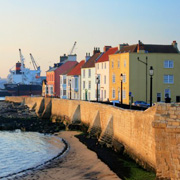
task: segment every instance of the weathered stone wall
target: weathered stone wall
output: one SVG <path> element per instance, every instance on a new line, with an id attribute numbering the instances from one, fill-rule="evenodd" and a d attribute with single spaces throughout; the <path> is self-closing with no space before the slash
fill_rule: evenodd
<path id="1" fill-rule="evenodd" d="M 71 122 L 69 123 L 80 121 L 89 127 L 88 131 L 92 134 L 98 137 L 101 143 L 105 143 L 118 149 L 118 144 L 122 143 L 125 147 L 126 152 L 134 158 L 134 159 L 145 167 L 150 167 L 156 170 L 158 178 L 174 179 L 180 179 L 180 108 L 180 104 L 159 104 L 145 111 L 135 111 L 122 109 L 107 105 L 83 101 L 55 99 L 45 98 L 32 98 L 8 97 L 5 99 L 9 101 L 20 102 L 24 101 L 28 105 L 32 105 L 32 102 L 37 103 L 36 112 L 41 112 L 44 107 L 42 114 L 50 111 L 52 120 L 56 120 L 63 117 Z"/>
<path id="2" fill-rule="evenodd" d="M 166 179 L 180 180 L 180 104 L 158 104 L 154 123 L 153 121 L 153 126 L 155 129 L 156 151 L 156 162 L 157 166 L 156 168 L 157 176 Z"/>

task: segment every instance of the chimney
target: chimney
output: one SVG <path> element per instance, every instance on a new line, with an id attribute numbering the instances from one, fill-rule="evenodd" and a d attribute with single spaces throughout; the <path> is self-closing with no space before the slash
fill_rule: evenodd
<path id="1" fill-rule="evenodd" d="M 139 45 L 143 45 L 143 44 L 139 39 L 138 43 Z"/>
<path id="2" fill-rule="evenodd" d="M 112 47 L 110 46 L 104 46 L 104 50 L 103 48 L 104 52 L 105 52 Z"/>
<path id="3" fill-rule="evenodd" d="M 137 46 L 137 52 L 140 53 L 144 53 L 145 51 L 145 49 L 143 48 L 145 48 L 143 43 L 139 40 Z"/>
<path id="4" fill-rule="evenodd" d="M 93 55 L 96 53 L 100 53 L 100 48 L 98 47 L 94 47 Z"/>
<path id="5" fill-rule="evenodd" d="M 130 45 L 127 43 L 122 43 L 124 44 L 119 44 L 118 46 L 118 50 L 121 50 L 123 47 L 128 46 Z"/>
<path id="6" fill-rule="evenodd" d="M 176 45 L 178 45 L 176 41 L 174 40 L 172 43 L 172 44 L 174 47 L 174 48 L 178 49 L 178 46 Z"/>
<path id="7" fill-rule="evenodd" d="M 90 53 L 86 53 L 85 60 L 86 63 L 88 61 L 90 57 Z"/>

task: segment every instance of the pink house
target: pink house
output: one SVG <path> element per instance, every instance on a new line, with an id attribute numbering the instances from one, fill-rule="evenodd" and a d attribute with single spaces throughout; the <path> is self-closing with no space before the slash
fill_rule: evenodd
<path id="1" fill-rule="evenodd" d="M 68 71 L 75 67 L 77 63 L 77 61 L 68 61 L 59 67 L 55 67 L 51 69 L 46 72 L 47 82 L 47 90 L 46 94 L 49 96 L 61 97 L 60 96 L 60 75 L 64 73 L 66 73 L 66 71 Z"/>

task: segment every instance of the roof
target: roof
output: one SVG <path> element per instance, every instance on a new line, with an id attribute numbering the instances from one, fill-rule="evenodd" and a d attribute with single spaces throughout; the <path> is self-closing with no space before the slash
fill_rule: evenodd
<path id="1" fill-rule="evenodd" d="M 88 68 L 95 67 L 95 63 L 97 59 L 98 59 L 101 54 L 100 51 L 99 53 L 95 53 L 94 55 L 90 57 L 88 61 L 81 67 L 83 68 Z"/>
<path id="2" fill-rule="evenodd" d="M 67 74 L 77 63 L 77 61 L 68 61 L 62 65 L 58 68 L 57 67 L 56 72 L 57 70 L 59 75 L 63 74 Z"/>
<path id="3" fill-rule="evenodd" d="M 81 75 L 81 67 L 85 64 L 85 60 L 83 60 L 77 64 L 67 75 L 71 75 L 69 76 L 74 75 Z"/>
<path id="4" fill-rule="evenodd" d="M 178 53 L 178 50 L 172 45 L 154 45 L 148 44 L 146 45 L 142 45 L 144 46 L 144 50 L 150 53 Z"/>
<path id="5" fill-rule="evenodd" d="M 127 46 L 122 47 L 122 49 L 120 49 L 117 53 L 135 52 L 138 52 L 139 50 L 143 50 L 148 53 L 179 53 L 178 49 L 176 48 L 172 45 L 161 45 L 149 44 L 145 44 L 141 43 L 139 44 L 138 44 Z"/>
<path id="6" fill-rule="evenodd" d="M 115 48 L 109 48 L 106 52 L 105 51 L 99 59 L 98 59 L 97 63 L 102 62 L 109 61 L 109 55 L 116 53 L 118 51 L 118 47 L 113 47 Z"/>
<path id="7" fill-rule="evenodd" d="M 50 72 L 54 71 L 59 67 L 54 67 L 52 68 L 45 72 Z"/>
<path id="8" fill-rule="evenodd" d="M 116 53 L 120 53 L 133 52 L 137 52 L 137 44 L 133 45 L 121 47 L 123 48 L 121 49 Z"/>

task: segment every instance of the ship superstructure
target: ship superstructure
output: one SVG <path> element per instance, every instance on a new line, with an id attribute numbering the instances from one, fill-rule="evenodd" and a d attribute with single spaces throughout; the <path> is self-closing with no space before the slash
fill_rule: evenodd
<path id="1" fill-rule="evenodd" d="M 20 61 L 17 62 L 15 70 L 10 69 L 10 74 L 8 76 L 8 85 L 9 83 L 16 84 L 39 84 L 39 86 L 42 82 L 41 78 L 40 77 L 41 69 L 40 71 L 40 66 L 37 66 L 35 61 L 32 55 L 33 54 L 30 54 L 32 63 L 34 67 L 34 70 L 30 70 L 30 69 L 25 67 L 25 62 L 24 64 L 25 59 L 21 52 L 21 49 L 19 49 L 20 57 Z"/>
<path id="2" fill-rule="evenodd" d="M 30 55 L 31 59 L 34 69 L 34 70 L 29 69 L 31 68 L 26 68 L 25 63 L 25 59 L 23 55 L 22 54 L 21 49 L 19 49 L 20 59 L 21 60 L 17 62 L 15 66 L 15 70 L 12 70 L 14 67 L 10 69 L 10 73 L 8 76 L 7 80 L 7 84 L 4 84 L 6 90 L 13 95 L 41 95 L 42 89 L 42 82 L 44 78 L 40 76 L 41 73 L 40 66 L 37 66 L 37 65 L 31 53 Z"/>

